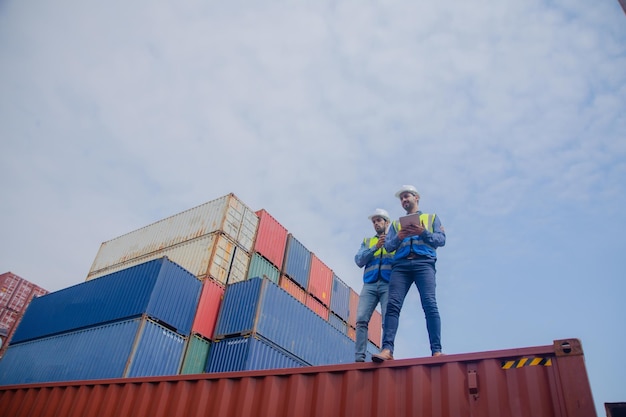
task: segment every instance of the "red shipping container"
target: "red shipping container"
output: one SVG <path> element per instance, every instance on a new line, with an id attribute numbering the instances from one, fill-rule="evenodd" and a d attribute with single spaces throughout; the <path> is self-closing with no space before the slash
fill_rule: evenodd
<path id="1" fill-rule="evenodd" d="M 259 222 L 254 246 L 254 250 L 260 254 L 276 266 L 279 270 L 282 268 L 288 233 L 287 229 L 283 226 L 265 210 L 262 209 L 256 212 L 259 218 Z"/>
<path id="2" fill-rule="evenodd" d="M 375 310 L 372 315 L 368 327 L 368 338 L 375 346 L 379 348 L 381 347 L 382 333 L 382 316 L 379 311 Z"/>
<path id="3" fill-rule="evenodd" d="M 280 287 L 286 291 L 303 304 L 306 304 L 307 294 L 300 286 L 285 275 L 282 275 L 280 279 Z"/>
<path id="4" fill-rule="evenodd" d="M 449 417 L 470 416 L 493 417 L 523 416 L 546 417 L 597 417 L 581 345 L 578 340 L 555 340 L 553 345 L 388 361 L 380 365 L 354 363 L 338 365 L 262 370 L 95 380 L 0 386 L 0 412 L 3 416 L 20 417 L 32 416 L 53 417 L 115 416 L 119 417 L 198 416 L 314 417 L 321 416 L 350 417 L 409 417 Z M 527 364 L 513 367 L 508 364 Z"/>
<path id="5" fill-rule="evenodd" d="M 322 303 L 314 297 L 312 295 L 308 295 L 306 301 L 306 305 L 313 311 L 325 320 L 328 321 L 329 309 Z"/>
<path id="6" fill-rule="evenodd" d="M 6 336 L 3 336 L 2 343 L 0 347 L 0 357 L 2 357 L 7 348 L 15 330 L 17 327 L 24 313 L 19 313 L 3 307 L 0 311 L 0 329 L 6 329 Z"/>
<path id="7" fill-rule="evenodd" d="M 313 252 L 311 255 L 311 262 L 309 279 L 308 284 L 308 292 L 313 295 L 327 307 L 329 307 L 333 281 L 333 271 L 321 261 Z"/>
<path id="8" fill-rule="evenodd" d="M 208 339 L 212 340 L 216 324 L 224 294 L 225 289 L 222 285 L 213 279 L 208 278 L 203 280 L 203 286 L 199 300 L 197 309 L 192 328 L 192 332 L 200 335 Z"/>
<path id="9" fill-rule="evenodd" d="M 22 280 L 17 288 L 14 292 L 12 297 L 7 306 L 7 308 L 17 312 L 23 313 L 32 298 L 35 285 L 25 280 Z"/>
<path id="10" fill-rule="evenodd" d="M 348 322 L 352 327 L 356 328 L 356 318 L 359 299 L 359 294 L 354 291 L 351 287 L 350 291 L 349 308 L 349 313 Z"/>
<path id="11" fill-rule="evenodd" d="M 36 285 L 33 291 L 33 298 L 48 294 L 50 292 L 46 290 L 37 286 Z"/>
<path id="12" fill-rule="evenodd" d="M 23 279 L 9 272 L 0 275 L 0 308 L 7 307 L 15 291 L 23 280 Z"/>
<path id="13" fill-rule="evenodd" d="M 0 311 L 0 328 L 6 329 L 8 334 L 11 334 L 19 319 L 21 318 L 22 314 L 3 307 Z"/>

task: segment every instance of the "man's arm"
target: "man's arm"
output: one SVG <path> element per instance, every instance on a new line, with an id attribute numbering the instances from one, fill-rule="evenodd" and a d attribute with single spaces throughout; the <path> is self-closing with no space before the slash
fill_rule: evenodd
<path id="1" fill-rule="evenodd" d="M 355 262 L 359 268 L 361 268 L 368 264 L 371 260 L 373 256 L 377 249 L 377 247 L 370 248 L 366 245 L 364 240 L 355 256 Z"/>
<path id="2" fill-rule="evenodd" d="M 444 229 L 441 225 L 439 218 L 439 216 L 435 216 L 433 224 L 433 231 L 432 233 L 425 229 L 420 236 L 428 245 L 435 248 L 445 246 L 446 237 Z"/>

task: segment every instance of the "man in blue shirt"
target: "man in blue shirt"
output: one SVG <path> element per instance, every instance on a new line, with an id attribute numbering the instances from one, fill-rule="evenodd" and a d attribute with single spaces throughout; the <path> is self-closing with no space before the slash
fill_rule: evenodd
<path id="1" fill-rule="evenodd" d="M 384 248 L 388 251 L 395 251 L 390 281 L 387 311 L 384 317 L 382 351 L 372 356 L 373 362 L 381 362 L 393 359 L 394 343 L 399 321 L 400 312 L 406 296 L 413 282 L 417 287 L 425 316 L 432 357 L 442 355 L 441 338 L 441 323 L 436 298 L 436 271 L 435 264 L 437 259 L 436 248 L 440 247 L 445 245 L 446 235 L 439 218 L 434 214 L 426 214 L 419 211 L 418 206 L 420 197 L 415 187 L 411 185 L 405 185 L 395 194 L 400 201 L 407 214 L 419 214 L 419 221 L 414 220 L 402 226 L 400 221 L 394 221 L 389 229 Z"/>
<path id="2" fill-rule="evenodd" d="M 387 305 L 389 280 L 391 272 L 391 263 L 393 254 L 386 251 L 384 247 L 386 233 L 390 223 L 390 218 L 386 210 L 377 209 L 369 217 L 376 232 L 375 236 L 364 239 L 355 257 L 355 263 L 361 268 L 365 267 L 363 277 L 364 284 L 359 297 L 359 301 L 357 309 L 356 326 L 355 361 L 360 363 L 365 361 L 368 336 L 368 324 L 376 307 L 380 302 L 382 318 L 384 317 Z"/>

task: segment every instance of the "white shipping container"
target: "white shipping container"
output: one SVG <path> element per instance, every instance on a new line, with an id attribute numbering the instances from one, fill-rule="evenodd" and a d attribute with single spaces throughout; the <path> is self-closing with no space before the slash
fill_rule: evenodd
<path id="1" fill-rule="evenodd" d="M 155 253 L 167 248 L 219 231 L 230 237 L 247 252 L 251 251 L 255 238 L 259 220 L 255 212 L 240 201 L 233 193 L 227 195 L 159 221 L 111 240 L 102 243 L 90 270 L 87 279 L 111 267 Z"/>
<path id="2" fill-rule="evenodd" d="M 237 282 L 245 280 L 250 259 L 250 255 L 222 232 L 214 232 L 207 235 L 139 257 L 125 261 L 88 274 L 87 281 L 155 259 L 167 256 L 169 260 L 179 265 L 200 279 L 210 277 L 223 284 Z"/>

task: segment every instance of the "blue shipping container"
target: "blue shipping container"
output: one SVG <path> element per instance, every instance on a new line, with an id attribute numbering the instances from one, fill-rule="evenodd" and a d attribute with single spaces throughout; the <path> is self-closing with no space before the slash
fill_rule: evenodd
<path id="1" fill-rule="evenodd" d="M 311 260 L 311 252 L 291 234 L 289 234 L 287 239 L 286 250 L 284 259 L 283 272 L 303 288 L 308 288 L 308 283 L 310 274 Z"/>
<path id="2" fill-rule="evenodd" d="M 329 319 L 328 321 L 331 325 L 342 333 L 347 335 L 347 332 L 348 324 L 341 319 L 341 318 L 336 315 L 332 313 L 329 314 Z"/>
<path id="3" fill-rule="evenodd" d="M 177 373 L 181 360 L 185 338 L 145 318 L 131 319 L 39 339 L 10 346 L 0 362 L 0 385 L 21 384 L 26 383 L 118 378 L 128 376 L 145 376 L 172 375 Z"/>
<path id="4" fill-rule="evenodd" d="M 349 313 L 350 287 L 341 280 L 337 275 L 333 273 L 333 280 L 331 300 L 330 307 L 331 312 L 333 312 L 345 321 L 348 322 Z"/>
<path id="5" fill-rule="evenodd" d="M 12 339 L 13 344 L 115 321 L 146 315 L 184 335 L 189 335 L 194 317 L 201 289 L 201 282 L 192 274 L 166 258 L 160 258 L 36 298 L 29 305 Z"/>
<path id="6" fill-rule="evenodd" d="M 131 377 L 166 375 L 173 375 L 178 374 L 182 360 L 186 340 L 184 337 L 172 331 L 149 320 L 145 320 L 143 324 L 139 341 L 133 353 L 127 370 L 124 376 Z"/>
<path id="7" fill-rule="evenodd" d="M 294 356 L 272 343 L 257 335 L 250 335 L 226 339 L 213 343 L 209 355 L 206 372 L 225 372 L 302 367 L 308 365 L 307 363 Z"/>
<path id="8" fill-rule="evenodd" d="M 215 336 L 216 340 L 235 335 L 257 334 L 311 365 L 321 365 L 353 362 L 354 358 L 354 342 L 280 287 L 268 280 L 256 277 L 227 287 L 218 319 Z"/>

